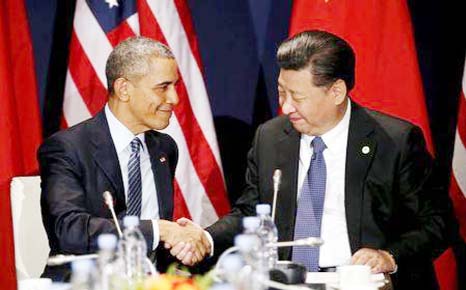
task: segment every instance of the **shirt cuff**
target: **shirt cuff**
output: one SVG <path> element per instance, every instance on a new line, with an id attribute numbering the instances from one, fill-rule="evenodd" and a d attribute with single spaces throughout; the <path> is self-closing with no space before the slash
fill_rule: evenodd
<path id="1" fill-rule="evenodd" d="M 158 220 L 151 220 L 152 224 L 153 234 L 153 239 L 152 250 L 154 250 L 157 248 L 160 241 L 160 237 L 159 228 Z"/>
<path id="2" fill-rule="evenodd" d="M 213 239 L 209 232 L 208 232 L 204 230 L 204 232 L 210 244 L 211 249 L 210 254 L 209 258 L 210 256 L 211 258 L 214 254 L 214 244 Z"/>

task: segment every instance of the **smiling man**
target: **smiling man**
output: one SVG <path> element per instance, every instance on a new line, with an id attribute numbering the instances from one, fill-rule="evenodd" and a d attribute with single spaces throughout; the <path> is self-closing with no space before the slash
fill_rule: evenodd
<path id="1" fill-rule="evenodd" d="M 52 255 L 63 254 L 84 254 L 97 252 L 97 237 L 102 233 L 118 233 L 102 197 L 103 191 L 111 191 L 115 201 L 115 210 L 120 220 L 126 215 L 136 215 L 141 219 L 140 228 L 147 242 L 147 249 L 156 251 L 158 268 L 163 270 L 170 262 L 168 252 L 158 245 L 160 241 L 176 245 L 181 231 L 190 233 L 200 243 L 204 242 L 208 245 L 202 230 L 196 227 L 182 228 L 171 221 L 173 213 L 173 180 L 178 157 L 177 147 L 171 136 L 155 131 L 167 128 L 174 108 L 180 102 L 175 87 L 179 78 L 176 61 L 168 47 L 148 38 L 137 37 L 127 39 L 114 48 L 108 59 L 106 69 L 109 97 L 104 109 L 94 117 L 48 138 L 40 148 L 38 154 L 42 183 L 41 205 L 44 225 L 47 232 Z M 59 280 L 68 280 L 70 272 L 68 266 L 46 267 L 43 276 Z M 192 242 L 183 248 L 185 253 L 190 253 L 190 247 L 202 247 Z"/>
<path id="2" fill-rule="evenodd" d="M 292 260 L 305 265 L 309 271 L 334 271 L 337 266 L 348 264 L 364 264 L 370 266 L 374 273 L 392 273 L 394 289 L 438 289 L 432 262 L 446 247 L 450 236 L 455 234 L 455 223 L 449 210 L 450 203 L 446 189 L 433 187 L 432 160 L 425 146 L 425 142 L 420 128 L 410 123 L 363 107 L 352 101 L 349 95 L 354 86 L 355 56 L 349 44 L 337 36 L 327 32 L 314 30 L 300 33 L 281 44 L 277 54 L 280 71 L 278 82 L 279 99 L 283 115 L 266 122 L 258 128 L 248 159 L 246 177 L 247 187 L 228 215 L 206 229 L 212 236 L 216 254 L 232 244 L 233 237 L 241 231 L 241 217 L 255 214 L 255 204 L 273 202 L 272 176 L 275 169 L 281 169 L 282 175 L 275 220 L 280 241 L 286 241 L 313 236 L 322 237 L 324 244 L 319 248 L 299 247 L 278 249 L 280 260 Z"/>

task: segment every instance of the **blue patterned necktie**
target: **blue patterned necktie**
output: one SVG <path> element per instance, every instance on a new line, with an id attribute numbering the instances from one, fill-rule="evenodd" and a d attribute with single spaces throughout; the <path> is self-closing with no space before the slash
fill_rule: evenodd
<path id="1" fill-rule="evenodd" d="M 127 207 L 126 214 L 140 217 L 141 213 L 142 191 L 141 172 L 140 165 L 140 149 L 142 145 L 140 139 L 136 137 L 132 140 L 130 144 L 131 148 L 131 154 L 128 163 L 128 190 Z"/>
<path id="2" fill-rule="evenodd" d="M 301 194 L 298 203 L 294 233 L 294 240 L 309 237 L 320 237 L 321 233 L 321 225 L 326 186 L 326 166 L 323 151 L 327 148 L 321 137 L 315 137 L 312 141 L 313 153 L 309 169 L 304 183 L 302 187 Z M 302 246 L 300 247 L 293 247 L 292 261 L 300 263 L 306 266 L 309 271 L 314 272 L 319 270 L 319 247 L 310 247 Z"/>

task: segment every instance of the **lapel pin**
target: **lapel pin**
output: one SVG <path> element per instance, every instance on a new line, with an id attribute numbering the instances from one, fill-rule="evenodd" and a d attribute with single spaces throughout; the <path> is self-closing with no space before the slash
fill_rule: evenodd
<path id="1" fill-rule="evenodd" d="M 367 155 L 370 151 L 370 150 L 369 146 L 363 146 L 361 151 L 362 151 L 363 154 Z"/>
<path id="2" fill-rule="evenodd" d="M 161 163 L 164 163 L 166 160 L 167 159 L 163 156 L 159 159 Z"/>

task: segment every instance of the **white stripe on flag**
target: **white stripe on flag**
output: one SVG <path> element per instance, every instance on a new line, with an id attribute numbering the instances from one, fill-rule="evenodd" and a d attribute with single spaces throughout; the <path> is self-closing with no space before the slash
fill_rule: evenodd
<path id="1" fill-rule="evenodd" d="M 465 62 L 465 66 L 463 72 L 462 88 L 463 95 L 466 99 L 466 64 Z"/>
<path id="2" fill-rule="evenodd" d="M 136 13 L 134 14 L 128 18 L 127 19 L 126 21 L 134 33 L 136 35 L 140 35 L 140 31 L 139 20 L 138 13 Z"/>
<path id="3" fill-rule="evenodd" d="M 84 120 L 91 118 L 91 114 L 88 109 L 81 96 L 72 78 L 69 70 L 67 70 L 66 80 L 65 85 L 65 90 L 63 104 L 63 109 L 64 117 L 66 121 L 68 126 L 70 127 Z"/>
<path id="4" fill-rule="evenodd" d="M 176 59 L 187 90 L 193 112 L 206 139 L 221 171 L 223 173 L 221 162 L 213 121 L 210 105 L 202 74 L 192 53 L 187 36 L 181 21 L 176 7 L 173 1 L 147 1 L 149 7 L 157 20 L 170 48 L 174 54 Z"/>
<path id="5" fill-rule="evenodd" d="M 459 135 L 459 131 L 457 129 L 455 137 L 454 152 L 452 164 L 453 169 L 453 173 L 460 189 L 464 196 L 466 197 L 466 149 L 464 144 L 463 144 Z"/>
<path id="6" fill-rule="evenodd" d="M 466 198 L 466 144 L 463 144 L 462 140 L 466 140 L 466 136 L 460 136 L 460 133 L 458 129 L 459 125 L 458 123 L 455 136 L 455 140 L 453 157 L 452 164 L 453 173 L 454 175 L 460 190 Z M 465 65 L 463 73 L 462 90 L 463 94 L 459 98 L 465 98 L 465 100 L 459 101 L 460 106 L 462 104 L 466 104 L 466 63 Z M 460 108 L 459 112 L 465 112 L 464 108 Z M 458 122 L 462 119 L 458 116 Z"/>
<path id="7" fill-rule="evenodd" d="M 75 16 L 73 27 L 79 41 L 83 49 L 101 82 L 106 88 L 106 81 L 105 68 L 107 59 L 113 48 L 106 35 L 97 21 L 94 15 L 88 6 L 85 0 L 77 0 Z"/>
<path id="8" fill-rule="evenodd" d="M 176 140 L 179 151 L 178 163 L 175 174 L 181 191 L 190 213 L 191 217 L 194 222 L 199 223 L 204 227 L 210 225 L 218 219 L 215 209 L 206 193 L 205 189 L 196 172 L 189 153 L 187 144 L 178 121 L 175 115 L 172 115 L 169 126 L 163 130 L 166 133 Z"/>

